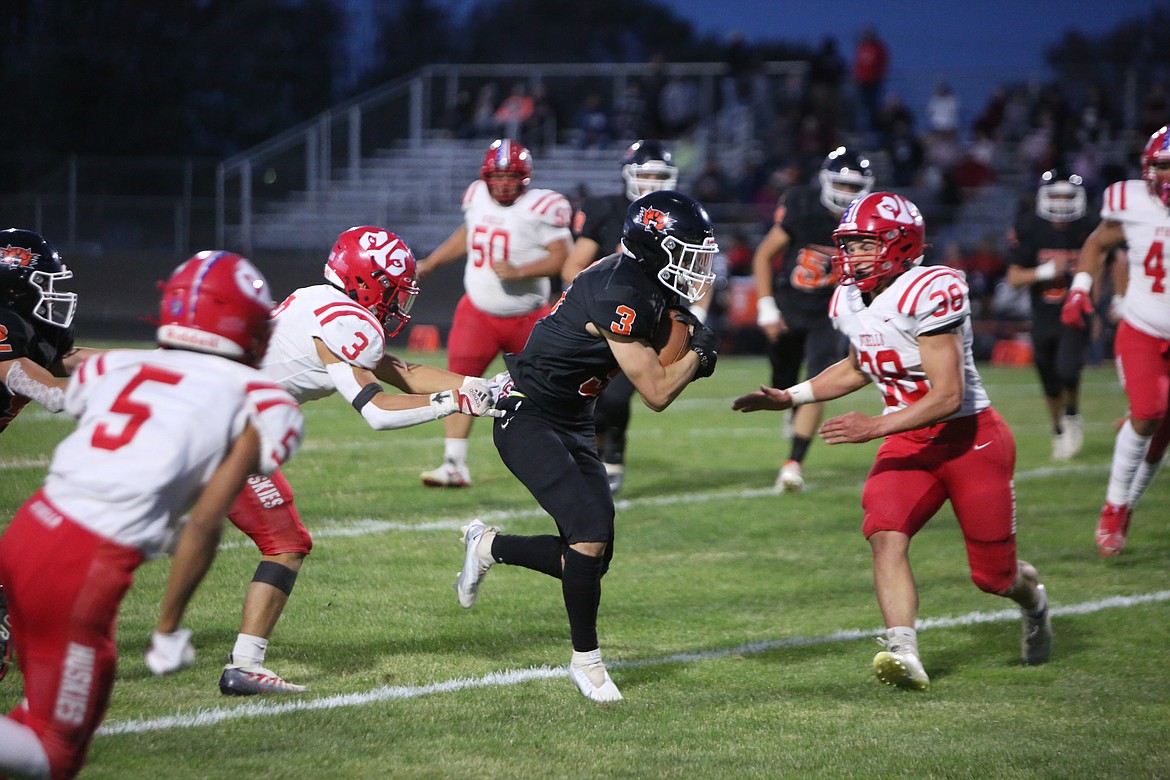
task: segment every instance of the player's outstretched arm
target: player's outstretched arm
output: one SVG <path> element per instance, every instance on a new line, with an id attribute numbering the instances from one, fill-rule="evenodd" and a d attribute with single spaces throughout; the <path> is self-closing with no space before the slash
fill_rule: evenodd
<path id="1" fill-rule="evenodd" d="M 385 382 L 406 393 L 427 394 L 460 387 L 465 380 L 466 376 L 432 365 L 408 362 L 387 353 L 381 359 L 373 372 L 378 380 Z"/>
<path id="2" fill-rule="evenodd" d="M 47 370 L 29 359 L 23 358 L 0 362 L 0 379 L 12 394 L 29 398 L 37 402 L 51 412 L 59 412 L 64 409 L 66 380 L 55 377 Z"/>
<path id="3" fill-rule="evenodd" d="M 465 224 L 461 224 L 445 241 L 425 258 L 417 263 L 416 268 L 417 278 L 421 280 L 437 268 L 450 263 L 464 256 L 467 250 L 467 229 Z"/>
<path id="4" fill-rule="evenodd" d="M 830 400 L 849 394 L 869 384 L 871 380 L 858 366 L 855 354 L 851 349 L 850 355 L 827 368 L 812 379 L 784 389 L 761 386 L 760 390 L 743 395 L 733 401 L 733 410 L 747 412 L 766 410 L 778 411 L 805 404 Z"/>

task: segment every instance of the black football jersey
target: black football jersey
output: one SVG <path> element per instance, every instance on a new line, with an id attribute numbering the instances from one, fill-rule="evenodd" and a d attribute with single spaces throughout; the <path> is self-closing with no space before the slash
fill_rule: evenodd
<path id="1" fill-rule="evenodd" d="M 1024 268 L 1034 268 L 1050 260 L 1064 258 L 1067 262 L 1064 274 L 1057 275 L 1054 279 L 1037 282 L 1029 286 L 1034 328 L 1055 328 L 1059 326 L 1061 308 L 1072 279 L 1077 271 L 1077 262 L 1081 248 L 1094 227 L 1095 220 L 1087 215 L 1059 227 L 1033 213 L 1021 214 L 1014 227 L 1015 241 L 1010 262 Z"/>
<path id="2" fill-rule="evenodd" d="M 774 280 L 774 292 L 781 311 L 799 309 L 809 313 L 825 313 L 838 280 L 831 261 L 836 249 L 832 235 L 840 220 L 821 203 L 819 187 L 799 186 L 789 189 L 783 196 L 777 210 L 778 223 L 791 240 L 785 251 L 781 267 Z"/>
<path id="3" fill-rule="evenodd" d="M 73 348 L 73 332 L 71 328 L 67 329 L 46 325 L 37 327 L 12 310 L 0 307 L 0 362 L 24 357 L 48 369 Z M 4 430 L 29 400 L 25 397 L 12 395 L 4 384 L 0 382 L 0 431 Z"/>
<path id="4" fill-rule="evenodd" d="M 574 216 L 572 225 L 574 238 L 584 237 L 592 240 L 599 245 L 593 261 L 596 261 L 616 252 L 620 252 L 620 241 L 622 237 L 625 219 L 630 202 L 623 193 L 617 195 L 593 197 L 586 200 L 580 209 Z"/>
<path id="5" fill-rule="evenodd" d="M 665 310 L 672 306 L 683 307 L 682 299 L 646 273 L 634 258 L 615 253 L 597 262 L 578 275 L 549 314 L 534 326 L 523 351 L 504 357 L 517 389 L 543 410 L 567 421 L 592 419 L 593 401 L 620 368 L 605 338 L 588 332 L 586 325 L 591 322 L 600 330 L 634 338 L 651 340 Z"/>

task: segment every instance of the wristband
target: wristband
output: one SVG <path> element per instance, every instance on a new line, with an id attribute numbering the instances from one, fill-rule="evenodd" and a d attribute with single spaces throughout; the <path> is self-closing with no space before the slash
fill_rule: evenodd
<path id="1" fill-rule="evenodd" d="M 1093 280 L 1091 275 L 1087 272 L 1081 271 L 1075 275 L 1070 286 L 1070 290 L 1079 290 L 1087 293 L 1091 291 Z"/>
<path id="2" fill-rule="evenodd" d="M 804 381 L 787 389 L 794 406 L 799 406 L 816 402 L 810 381 Z"/>
<path id="3" fill-rule="evenodd" d="M 779 323 L 781 319 L 781 313 L 773 296 L 767 296 L 758 298 L 757 305 L 757 325 L 762 326 Z"/>
<path id="4" fill-rule="evenodd" d="M 1035 281 L 1046 281 L 1054 279 L 1056 275 L 1056 266 L 1055 261 L 1049 260 L 1035 268 Z"/>

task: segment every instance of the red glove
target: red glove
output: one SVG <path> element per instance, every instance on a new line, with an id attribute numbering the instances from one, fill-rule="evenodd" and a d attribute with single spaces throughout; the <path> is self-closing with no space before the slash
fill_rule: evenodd
<path id="1" fill-rule="evenodd" d="M 1080 289 L 1071 289 L 1062 305 L 1061 316 L 1061 321 L 1065 326 L 1080 329 L 1085 327 L 1089 317 L 1093 311 L 1093 307 L 1088 292 Z"/>

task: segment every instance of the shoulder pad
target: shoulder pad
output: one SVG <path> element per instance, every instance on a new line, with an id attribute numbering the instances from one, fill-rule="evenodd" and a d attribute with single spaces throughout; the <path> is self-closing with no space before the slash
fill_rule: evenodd
<path id="1" fill-rule="evenodd" d="M 649 340 L 656 329 L 661 311 L 661 307 L 635 289 L 621 286 L 613 286 L 599 291 L 587 305 L 589 319 L 599 328 L 616 335 Z"/>
<path id="2" fill-rule="evenodd" d="M 568 228 L 571 220 L 572 209 L 567 199 L 559 193 L 551 190 L 530 190 L 528 194 L 532 197 L 525 205 L 528 209 L 536 214 L 540 222 L 559 228 Z"/>
<path id="3" fill-rule="evenodd" d="M 265 475 L 271 474 L 291 457 L 299 449 L 304 433 L 304 419 L 302 411 L 292 396 L 272 383 L 263 381 L 258 377 L 257 381 L 250 382 L 246 387 L 248 418 L 260 436 L 260 472 Z"/>
<path id="4" fill-rule="evenodd" d="M 372 314 L 357 304 L 347 300 L 339 300 L 321 305 L 312 312 L 319 327 L 318 335 L 330 351 L 347 362 L 372 371 L 381 359 L 385 348 L 385 334 L 381 325 Z"/>
<path id="5" fill-rule="evenodd" d="M 970 316 L 970 305 L 967 284 L 961 273 L 947 266 L 934 266 L 918 270 L 917 274 L 900 294 L 897 304 L 898 313 L 917 319 L 920 327 L 934 330 L 952 323 L 956 323 Z"/>

